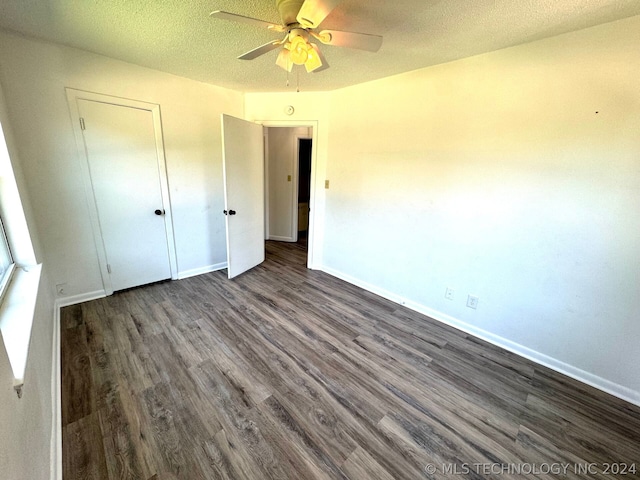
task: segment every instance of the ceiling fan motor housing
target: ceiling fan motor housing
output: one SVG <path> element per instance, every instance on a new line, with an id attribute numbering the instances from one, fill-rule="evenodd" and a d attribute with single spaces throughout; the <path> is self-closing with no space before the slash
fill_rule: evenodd
<path id="1" fill-rule="evenodd" d="M 296 18 L 304 1 L 305 0 L 276 0 L 276 5 L 279 11 L 283 24 L 288 26 L 289 25 L 297 23 L 297 19 Z"/>
<path id="2" fill-rule="evenodd" d="M 293 42 L 294 41 L 296 37 L 301 37 L 305 42 L 308 41 L 309 36 L 309 32 L 306 30 L 302 28 L 294 28 L 289 31 L 288 38 L 289 42 Z"/>

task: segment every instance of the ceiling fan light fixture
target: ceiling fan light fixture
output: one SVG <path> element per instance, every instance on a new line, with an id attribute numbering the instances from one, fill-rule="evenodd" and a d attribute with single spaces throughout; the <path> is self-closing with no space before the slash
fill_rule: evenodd
<path id="1" fill-rule="evenodd" d="M 285 43 L 278 56 L 276 64 L 285 70 L 291 72 L 294 64 L 304 66 L 307 72 L 312 72 L 325 65 L 324 59 L 316 44 L 310 43 L 303 36 L 295 35 L 291 35 L 291 40 Z"/>
<path id="2" fill-rule="evenodd" d="M 313 51 L 310 46 L 304 38 L 300 36 L 295 36 L 291 41 L 289 49 L 291 61 L 295 64 L 300 65 L 304 65 L 307 61 L 309 57 L 309 50 Z"/>
<path id="3" fill-rule="evenodd" d="M 310 44 L 310 49 L 308 53 L 308 58 L 304 65 L 307 72 L 310 73 L 319 68 L 323 66 L 322 56 L 321 55 L 318 48 L 315 44 Z"/>
<path id="4" fill-rule="evenodd" d="M 276 65 L 280 67 L 289 72 L 291 72 L 293 67 L 293 63 L 290 57 L 290 52 L 286 46 L 281 49 L 276 61 Z"/>

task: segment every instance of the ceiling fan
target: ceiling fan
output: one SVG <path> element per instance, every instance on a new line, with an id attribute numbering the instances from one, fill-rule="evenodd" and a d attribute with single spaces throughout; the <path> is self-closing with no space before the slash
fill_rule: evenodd
<path id="1" fill-rule="evenodd" d="M 252 60 L 275 49 L 281 48 L 276 64 L 290 73 L 294 65 L 304 65 L 307 72 L 317 72 L 325 69 L 329 66 L 317 45 L 309 40 L 315 39 L 324 44 L 358 49 L 375 52 L 381 47 L 383 38 L 377 35 L 331 30 L 316 31 L 317 28 L 335 7 L 339 4 L 341 0 L 276 0 L 276 6 L 280 14 L 282 21 L 280 25 L 253 18 L 222 11 L 213 11 L 210 16 L 221 19 L 245 23 L 285 34 L 283 39 L 269 42 L 239 56 L 240 60 Z"/>

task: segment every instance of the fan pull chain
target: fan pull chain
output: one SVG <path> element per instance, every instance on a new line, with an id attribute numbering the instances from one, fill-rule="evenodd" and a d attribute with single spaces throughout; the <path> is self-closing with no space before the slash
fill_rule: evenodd
<path id="1" fill-rule="evenodd" d="M 289 87 L 290 84 L 289 79 L 289 72 L 287 69 L 286 74 L 286 87 Z"/>
<path id="2" fill-rule="evenodd" d="M 300 68 L 298 68 L 297 71 L 297 79 L 296 92 L 299 93 L 300 91 Z"/>

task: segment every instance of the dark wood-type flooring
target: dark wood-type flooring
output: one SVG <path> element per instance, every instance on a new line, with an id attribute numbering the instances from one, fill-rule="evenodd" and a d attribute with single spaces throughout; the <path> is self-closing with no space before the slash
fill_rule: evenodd
<path id="1" fill-rule="evenodd" d="M 63 452 L 64 479 L 299 479 L 542 478 L 606 478 L 598 472 L 610 464 L 634 464 L 640 470 L 640 409 L 328 275 L 304 268 L 306 254 L 302 246 L 269 242 L 267 259 L 262 265 L 230 282 L 225 271 L 133 289 L 62 310 Z M 548 474 L 545 464 L 568 470 Z M 618 478 L 638 478 L 640 474 L 629 471 Z M 580 473 L 580 465 L 591 464 L 589 473 Z"/>

